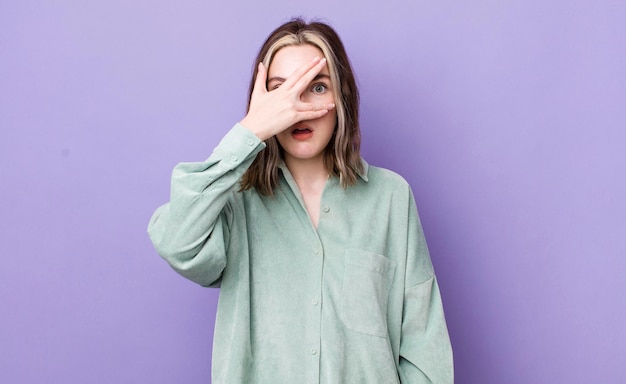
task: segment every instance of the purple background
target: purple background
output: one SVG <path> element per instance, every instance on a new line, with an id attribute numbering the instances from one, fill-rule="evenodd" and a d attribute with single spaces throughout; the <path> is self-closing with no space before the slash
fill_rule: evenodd
<path id="1" fill-rule="evenodd" d="M 338 29 L 351 56 L 362 92 L 364 155 L 370 163 L 399 171 L 412 184 L 445 300 L 459 384 L 626 383 L 626 279 L 626 4 L 621 1 L 416 1 L 316 1 L 294 6 L 292 1 L 247 2 L 236 0 L 212 3 L 198 0 L 18 1 L 0 0 L 0 256 L 0 383 L 207 383 L 210 374 L 211 344 L 217 290 L 203 289 L 176 275 L 155 253 L 144 230 L 152 211 L 168 199 L 170 170 L 177 162 L 205 160 L 222 135 L 243 115 L 253 57 L 267 33 L 293 15 L 322 16 Z"/>

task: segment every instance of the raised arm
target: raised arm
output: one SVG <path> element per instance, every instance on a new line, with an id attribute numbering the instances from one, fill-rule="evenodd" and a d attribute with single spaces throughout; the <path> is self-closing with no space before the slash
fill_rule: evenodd
<path id="1" fill-rule="evenodd" d="M 148 232 L 153 243 L 158 252 L 177 272 L 193 281 L 205 286 L 212 284 L 219 278 L 226 263 L 226 251 L 229 239 L 229 227 L 234 217 L 228 201 L 239 185 L 239 179 L 248 168 L 258 152 L 264 148 L 264 144 L 251 132 L 237 123 L 215 149 L 213 153 L 206 161 L 198 163 L 181 163 L 174 168 L 172 175 L 170 202 L 158 208 L 149 222 Z"/>

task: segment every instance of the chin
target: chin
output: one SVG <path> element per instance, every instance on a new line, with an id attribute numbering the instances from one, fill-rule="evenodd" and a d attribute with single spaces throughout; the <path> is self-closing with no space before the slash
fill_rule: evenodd
<path id="1" fill-rule="evenodd" d="M 312 160 L 321 159 L 323 156 L 323 151 L 299 151 L 295 150 L 297 151 L 286 151 L 285 150 L 284 155 L 298 160 Z"/>
<path id="2" fill-rule="evenodd" d="M 324 151 L 316 148 L 312 148 L 308 145 L 304 145 L 299 143 L 295 145 L 290 145 L 284 148 L 284 154 L 291 157 L 302 160 L 311 159 L 315 158 L 321 155 Z"/>

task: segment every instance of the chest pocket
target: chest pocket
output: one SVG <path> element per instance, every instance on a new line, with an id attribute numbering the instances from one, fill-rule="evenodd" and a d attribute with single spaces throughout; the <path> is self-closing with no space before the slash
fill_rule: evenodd
<path id="1" fill-rule="evenodd" d="M 360 333 L 381 337 L 387 337 L 387 309 L 389 292 L 396 269 L 396 263 L 381 255 L 365 251 L 349 249 L 346 253 L 342 292 L 341 316 L 344 324 L 347 328 Z"/>

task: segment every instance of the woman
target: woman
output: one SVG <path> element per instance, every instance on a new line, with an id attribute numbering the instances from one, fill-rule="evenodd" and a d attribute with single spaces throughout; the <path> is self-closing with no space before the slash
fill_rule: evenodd
<path id="1" fill-rule="evenodd" d="M 212 374 L 214 383 L 453 383 L 452 354 L 438 288 L 410 188 L 401 177 L 389 171 L 367 165 L 359 156 L 358 93 L 351 67 L 340 38 L 328 25 L 296 19 L 277 28 L 264 43 L 255 62 L 259 64 L 251 82 L 247 115 L 229 131 L 205 163 L 180 163 L 173 171 L 170 202 L 156 210 L 147 229 L 157 250 L 178 273 L 202 285 L 221 288 L 215 330 Z"/>

